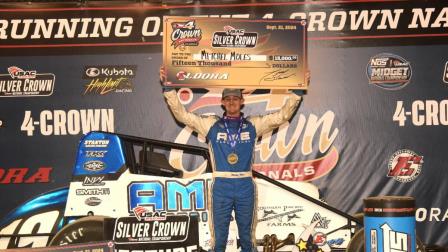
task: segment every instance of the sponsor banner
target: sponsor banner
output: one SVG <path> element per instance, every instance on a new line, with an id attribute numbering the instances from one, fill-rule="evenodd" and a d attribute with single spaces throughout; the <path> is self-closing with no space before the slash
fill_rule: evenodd
<path id="1" fill-rule="evenodd" d="M 442 209 L 444 208 L 431 207 L 433 208 L 417 208 L 415 215 L 417 223 L 418 222 L 439 222 L 444 223 L 448 222 L 448 208 Z"/>
<path id="2" fill-rule="evenodd" d="M 396 105 L 394 113 L 392 119 L 396 123 L 401 127 L 408 126 L 415 126 L 419 127 L 430 126 L 448 126 L 448 99 L 441 100 L 439 101 L 430 99 L 432 100 L 415 100 L 411 102 L 400 100 L 396 101 Z"/>
<path id="3" fill-rule="evenodd" d="M 205 139 L 175 120 L 169 111 L 161 93 L 158 70 L 162 64 L 162 15 L 260 19 L 308 19 L 309 65 L 311 73 L 311 86 L 298 111 L 289 122 L 262 136 L 256 144 L 254 156 L 254 169 L 278 180 L 303 186 L 300 181 L 310 181 L 319 188 L 321 198 L 347 214 L 360 212 L 363 197 L 380 195 L 414 195 L 420 207 L 416 214 L 418 235 L 424 243 L 447 246 L 448 234 L 446 227 L 448 203 L 444 194 L 448 187 L 443 178 L 447 176 L 446 161 L 448 113 L 446 52 L 448 4 L 443 1 L 417 2 L 360 0 L 356 1 L 326 1 L 216 5 L 167 6 L 162 8 L 145 6 L 131 7 L 52 9 L 1 9 L 0 28 L 0 74 L 7 75 L 6 90 L 24 92 L 25 82 L 7 82 L 13 80 L 7 69 L 13 65 L 24 71 L 15 75 L 27 78 L 44 73 L 55 74 L 57 82 L 51 87 L 38 89 L 39 95 L 52 93 L 47 96 L 8 96 L 0 100 L 1 140 L 0 193 L 5 203 L 0 208 L 1 217 L 32 197 L 53 189 L 66 186 L 71 177 L 86 189 L 106 188 L 125 171 L 124 158 L 111 155 L 121 144 L 101 138 L 83 140 L 82 135 L 92 130 L 113 131 L 130 135 L 206 147 Z M 184 89 L 179 90 L 179 98 L 189 112 L 222 115 L 220 89 Z M 245 90 L 244 116 L 272 113 L 280 109 L 286 100 L 287 93 Z M 182 170 L 185 177 L 192 177 L 206 171 L 206 162 L 193 162 L 186 152 L 173 150 L 166 156 L 172 166 Z M 345 234 L 327 235 L 335 222 L 332 218 L 328 229 L 318 229 L 311 241 L 321 245 L 325 239 L 329 244 L 343 248 L 350 240 Z M 157 194 L 176 198 L 180 191 L 184 198 L 207 189 L 196 182 L 185 190 L 170 183 L 160 189 L 152 179 Z M 31 223 L 36 223 L 35 218 L 25 225 L 25 217 L 16 222 L 8 221 L 1 225 L 2 233 L 34 235 Z M 1 238 L 0 246 L 36 246 L 46 242 L 33 237 L 33 245 L 26 236 L 16 240 Z M 132 82 L 132 92 L 119 93 L 104 79 L 127 78 Z M 103 200 L 94 210 L 108 205 L 107 196 L 92 190 L 80 192 L 78 205 L 87 208 L 84 201 L 92 196 Z M 155 206 L 168 212 L 186 208 L 180 202 L 170 205 L 163 201 L 150 201 Z M 107 167 L 100 171 L 84 170 L 84 162 L 103 160 Z M 274 218 L 270 221 L 287 232 L 287 224 L 298 220 L 293 217 L 289 223 L 284 215 L 281 223 Z M 207 200 L 192 202 L 187 208 L 205 210 Z M 393 153 L 405 149 L 412 150 L 416 155 L 397 155 L 389 168 Z M 150 196 L 131 198 L 134 207 Z M 387 79 L 395 82 L 397 89 L 385 89 Z M 87 90 L 86 86 L 95 78 L 102 82 Z M 41 224 L 37 233 L 48 233 L 49 228 Z M 135 77 L 128 73 L 116 73 L 122 70 L 133 70 L 136 65 Z M 370 66 L 372 79 L 381 83 L 369 83 L 367 72 Z M 312 243 L 304 236 L 301 249 Z M 132 185 L 148 191 L 152 189 L 149 185 Z M 301 224 L 310 225 L 314 212 Z M 101 76 L 94 68 L 107 67 Z M 420 163 L 420 173 L 407 175 L 410 170 L 417 171 Z M 78 143 L 82 148 L 82 153 L 75 154 Z M 132 214 L 132 207 L 126 207 L 126 214 Z M 77 158 L 82 160 L 77 167 L 73 167 Z M 397 176 L 387 177 L 391 169 Z M 395 178 L 402 178 L 409 182 L 398 182 Z M 331 217 L 321 212 L 321 219 Z M 93 197 L 88 204 L 97 202 Z M 117 88 L 127 92 L 120 84 Z M 122 36 L 127 30 L 130 36 Z"/>
<path id="4" fill-rule="evenodd" d="M 55 75 L 52 73 L 39 73 L 35 70 L 24 70 L 16 66 L 8 67 L 8 74 L 0 74 L 0 97 L 21 97 L 44 96 L 49 96 L 53 94 L 55 83 Z"/>
<path id="5" fill-rule="evenodd" d="M 206 18 L 176 17 L 164 17 L 164 24 L 163 58 L 166 75 L 165 86 L 188 87 L 199 87 L 204 88 L 221 87 L 271 89 L 307 89 L 305 74 L 307 67 L 306 20 L 287 20 L 283 21 L 277 20 L 257 20 Z M 253 75 L 246 75 L 249 69 Z"/>
<path id="6" fill-rule="evenodd" d="M 433 1 L 429 3 L 410 2 L 405 5 L 400 1 L 336 1 L 329 3 L 324 1 L 311 4 L 296 2 L 279 4 L 271 3 L 255 4 L 205 5 L 166 6 L 163 10 L 153 6 L 92 8 L 36 9 L 17 10 L 1 9 L 0 30 L 0 48 L 8 49 L 15 48 L 46 47 L 64 47 L 69 48 L 90 45 L 103 46 L 160 45 L 162 40 L 162 17 L 174 13 L 179 16 L 191 16 L 256 19 L 309 19 L 308 28 L 311 40 L 322 41 L 331 41 L 342 46 L 354 45 L 391 44 L 401 45 L 406 44 L 431 43 L 441 43 L 447 40 L 445 28 L 448 9 L 444 1 Z M 403 40 L 401 38 L 415 38 Z"/>
<path id="7" fill-rule="evenodd" d="M 25 111 L 22 123 L 20 130 L 28 136 L 33 136 L 36 132 L 38 135 L 47 136 L 74 135 L 85 134 L 91 131 L 99 131 L 114 132 L 114 109 L 73 109 L 69 110 L 44 110 L 36 114 L 29 110 Z"/>

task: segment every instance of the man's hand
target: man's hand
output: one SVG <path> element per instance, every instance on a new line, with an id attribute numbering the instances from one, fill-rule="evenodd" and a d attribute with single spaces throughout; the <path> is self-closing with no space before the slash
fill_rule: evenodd
<path id="1" fill-rule="evenodd" d="M 160 82 L 161 83 L 163 92 L 167 92 L 173 90 L 175 90 L 175 88 L 166 86 L 163 84 L 166 80 L 167 78 L 167 76 L 164 66 L 161 66 L 159 70 L 159 74 Z"/>
<path id="2" fill-rule="evenodd" d="M 292 92 L 299 96 L 302 96 L 306 94 L 306 90 L 294 89 L 290 91 Z M 310 83 L 310 72 L 308 69 L 305 74 L 305 81 L 307 84 L 308 87 Z"/>

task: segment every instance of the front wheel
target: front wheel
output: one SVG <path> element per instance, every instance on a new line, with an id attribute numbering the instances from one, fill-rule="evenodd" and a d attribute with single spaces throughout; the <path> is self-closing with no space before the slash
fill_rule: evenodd
<path id="1" fill-rule="evenodd" d="M 108 217 L 102 216 L 88 216 L 79 219 L 67 225 L 60 230 L 53 238 L 50 242 L 49 246 L 55 246 L 73 244 L 84 243 L 98 241 L 102 241 L 106 240 L 106 236 L 104 232 L 105 220 Z"/>

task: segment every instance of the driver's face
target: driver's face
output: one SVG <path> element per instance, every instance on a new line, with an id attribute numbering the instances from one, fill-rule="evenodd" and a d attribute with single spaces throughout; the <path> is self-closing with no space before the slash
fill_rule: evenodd
<path id="1" fill-rule="evenodd" d="M 222 99 L 222 105 L 224 106 L 225 110 L 228 115 L 234 115 L 239 113 L 244 102 L 244 99 L 241 98 L 237 96 L 227 96 L 223 98 Z"/>

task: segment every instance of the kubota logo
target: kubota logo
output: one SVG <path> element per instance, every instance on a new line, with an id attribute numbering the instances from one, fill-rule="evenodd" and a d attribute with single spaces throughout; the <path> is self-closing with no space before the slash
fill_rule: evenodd
<path id="1" fill-rule="evenodd" d="M 313 114 L 305 115 L 298 112 L 292 120 L 281 125 L 274 136 L 271 132 L 262 136 L 261 142 L 257 143 L 255 147 L 255 156 L 253 169 L 275 179 L 301 181 L 311 181 L 326 175 L 336 166 L 339 158 L 338 150 L 333 145 L 333 144 L 339 132 L 339 128 L 334 128 L 333 123 L 335 119 L 335 112 L 328 110 L 320 116 Z M 245 107 L 255 104 L 266 104 L 265 113 L 280 109 L 286 100 L 287 92 L 280 94 L 250 94 L 245 96 Z M 196 100 L 188 107 L 188 111 L 194 112 L 200 109 L 214 107 L 220 109 L 208 114 L 218 114 L 222 113 L 220 108 L 221 104 L 221 93 L 210 91 Z M 186 170 L 182 165 L 183 152 L 173 150 L 170 154 L 170 163 L 175 167 L 183 170 L 184 176 L 188 177 L 197 175 L 204 172 L 207 165 L 205 161 L 194 170 Z M 303 159 L 302 161 L 283 162 L 273 163 L 268 161 L 275 155 L 278 158 L 285 158 L 293 151 L 300 154 Z M 192 134 L 192 130 L 186 126 L 176 137 L 175 142 L 185 144 L 188 142 Z M 199 142 L 205 142 L 205 137 L 198 135 Z M 311 156 L 318 158 L 308 158 Z"/>

